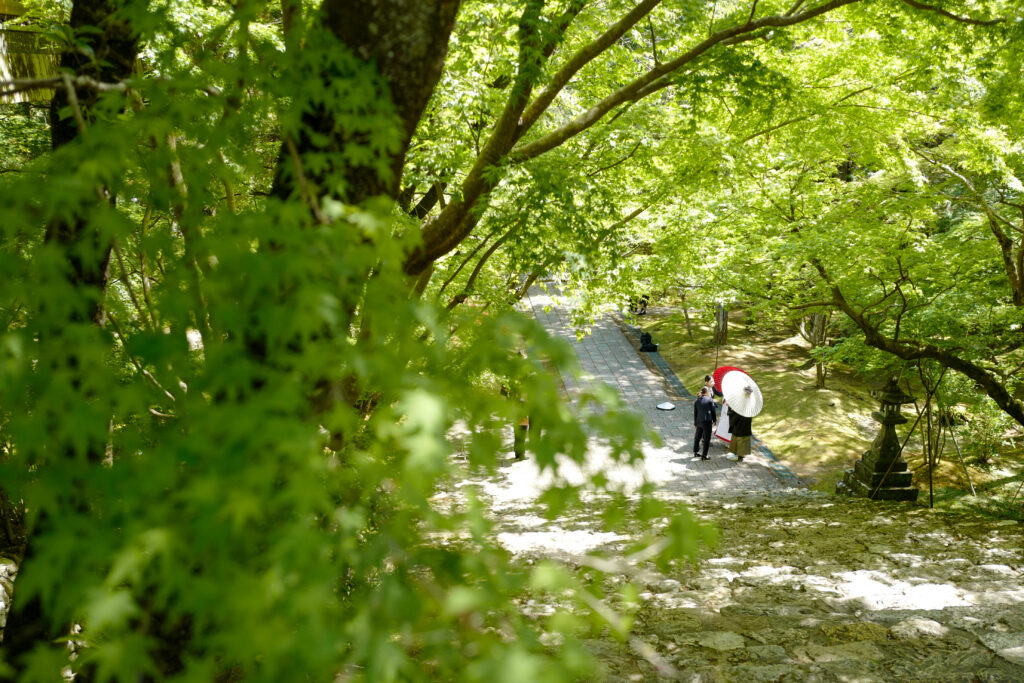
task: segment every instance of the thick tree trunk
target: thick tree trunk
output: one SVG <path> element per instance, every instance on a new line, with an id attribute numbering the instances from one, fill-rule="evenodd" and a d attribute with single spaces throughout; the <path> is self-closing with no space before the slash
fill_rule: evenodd
<path id="1" fill-rule="evenodd" d="M 284 201 L 298 196 L 309 205 L 311 217 L 326 223 L 320 209 L 325 194 L 350 205 L 361 205 L 377 197 L 399 201 L 402 169 L 413 134 L 440 77 L 460 0 L 325 0 L 310 21 L 315 23 L 308 33 L 325 30 L 361 61 L 359 66 L 343 73 L 327 71 L 318 63 L 305 62 L 303 68 L 314 72 L 328 90 L 335 79 L 354 79 L 374 84 L 376 102 L 382 112 L 393 112 L 393 118 L 382 114 L 381 128 L 391 123 L 397 127 L 398 145 L 369 149 L 370 154 L 354 155 L 353 150 L 373 144 L 363 131 L 349 130 L 344 124 L 347 113 L 316 101 L 316 97 L 296 104 L 303 112 L 299 131 L 284 131 L 284 141 L 280 149 L 271 194 Z M 313 399 L 314 413 L 326 412 L 337 396 L 355 405 L 361 391 L 353 375 L 340 381 L 314 380 L 322 388 Z M 265 333 L 255 333 L 245 341 L 254 362 L 266 363 L 268 353 Z M 430 281 L 421 269 L 409 280 L 410 294 L 416 296 Z M 301 161 L 307 153 L 316 153 L 323 162 L 305 168 Z M 353 276 L 370 278 L 374 263 L 365 263 L 362 273 Z M 350 316 L 358 309 L 359 301 L 343 302 Z M 366 165 L 348 161 L 355 156 L 373 159 Z M 335 435 L 333 443 L 342 443 L 341 435 Z M 304 73 L 294 73 L 293 78 L 304 79 Z M 334 227 L 345 230 L 344 223 Z"/>
<path id="2" fill-rule="evenodd" d="M 110 0 L 74 3 L 69 24 L 74 29 L 86 26 L 98 27 L 102 32 L 94 36 L 94 59 L 81 50 L 68 51 L 61 56 L 61 70 L 103 82 L 117 82 L 131 76 L 137 53 L 137 38 L 126 23 L 115 15 L 117 3 Z M 71 284 L 88 299 L 88 310 L 82 317 L 103 324 L 102 293 L 106 284 L 112 245 L 110 240 L 102 238 L 97 230 L 86 224 L 82 216 L 74 215 L 55 221 L 47 228 L 46 241 L 65 247 L 69 262 Z M 71 142 L 79 135 L 81 124 L 89 125 L 92 120 L 92 110 L 101 94 L 93 88 L 79 87 L 74 89 L 74 103 L 68 88 L 57 88 L 50 104 L 51 136 L 52 148 L 56 149 Z M 70 107 L 83 117 L 80 123 L 75 115 L 61 117 L 60 111 Z"/>
<path id="3" fill-rule="evenodd" d="M 112 242 L 102 236 L 98 228 L 87 220 L 88 206 L 81 211 L 54 221 L 47 228 L 45 238 L 47 243 L 59 245 L 67 254 L 69 283 L 79 295 L 77 305 L 67 306 L 68 318 L 65 322 L 51 320 L 53 334 L 40 334 L 40 344 L 48 346 L 50 355 L 63 356 L 63 364 L 74 371 L 84 370 L 73 345 L 66 344 L 59 336 L 61 327 L 91 321 L 102 326 L 105 322 L 103 295 L 107 281 Z M 61 56 L 61 69 L 77 76 L 85 76 L 101 82 L 116 82 L 128 78 L 132 73 L 138 49 L 137 38 L 128 23 L 116 14 L 119 3 L 114 0 L 74 2 L 69 25 L 91 42 L 92 56 L 81 50 L 70 50 Z M 46 614 L 38 597 L 26 601 L 18 599 L 16 594 L 6 627 L 4 647 L 6 662 L 18 669 L 25 654 L 40 645 L 51 643 L 59 634 L 53 619 Z M 94 112 L 100 93 L 93 88 L 79 87 L 72 91 L 62 87 L 57 89 L 50 106 L 52 148 L 56 149 L 74 141 L 94 121 Z M 47 523 L 45 515 L 40 513 L 30 536 L 18 576 L 34 571 L 34 547 L 31 534 L 43 531 Z M 98 464 L 104 456 L 104 443 L 88 444 L 88 458 Z M 98 33 L 85 33 L 77 30 L 87 26 L 99 28 Z M 106 191 L 99 187 L 97 201 L 113 201 L 102 199 Z M 61 118 L 61 111 L 71 107 L 72 115 Z"/>
<path id="4" fill-rule="evenodd" d="M 327 152 L 329 160 L 327 168 L 308 175 L 307 179 L 315 187 L 325 187 L 326 178 L 340 176 L 347 190 L 341 200 L 351 204 L 360 204 L 373 197 L 397 198 L 407 149 L 420 118 L 440 76 L 460 0 L 324 0 L 316 20 L 367 65 L 372 64 L 381 78 L 381 97 L 392 104 L 401 130 L 399 144 L 389 151 L 377 150 L 387 158 L 386 171 L 374 166 L 347 165 L 343 149 L 350 144 L 366 144 L 358 136 L 337 126 L 336 113 L 321 106 L 303 115 L 303 131 L 319 132 L 330 140 L 324 148 L 303 132 L 293 143 L 300 158 L 307 152 Z M 286 198 L 301 190 L 292 166 L 294 160 L 287 140 L 280 150 L 273 192 L 275 196 Z M 334 75 L 326 73 L 320 76 L 329 81 Z"/>

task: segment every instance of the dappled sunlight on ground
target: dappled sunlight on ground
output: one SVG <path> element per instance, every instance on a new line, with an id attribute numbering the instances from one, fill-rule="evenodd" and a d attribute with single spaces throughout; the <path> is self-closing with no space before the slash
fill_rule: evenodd
<path id="1" fill-rule="evenodd" d="M 633 465 L 610 463 L 608 448 L 595 440 L 583 465 L 564 460 L 557 480 L 530 460 L 502 465 L 495 476 L 469 478 L 447 495 L 459 500 L 472 485 L 489 506 L 496 540 L 525 564 L 551 558 L 578 565 L 607 567 L 602 588 L 611 597 L 628 579 L 636 583 L 642 603 L 628 643 L 597 635 L 584 642 L 603 664 L 609 681 L 652 681 L 669 674 L 679 680 L 706 681 L 1015 681 L 1024 680 L 1024 524 L 931 511 L 914 505 L 841 498 L 792 486 L 764 456 L 754 453 L 741 463 L 726 461 L 723 443 L 715 442 L 709 462 L 692 459 L 689 401 L 679 401 L 679 411 L 666 414 L 653 410 L 665 390 L 605 326 L 599 324 L 578 351 L 591 376 L 605 378 L 661 433 L 665 446 L 645 445 L 643 462 Z M 608 530 L 601 525 L 601 504 L 607 496 L 583 494 L 581 506 L 548 520 L 540 496 L 549 484 L 583 484 L 591 473 L 606 465 L 613 485 L 632 497 L 644 479 L 656 485 L 656 496 L 672 506 L 687 505 L 697 518 L 718 526 L 720 541 L 693 562 L 680 561 L 666 572 L 626 554 L 638 538 L 657 534 L 669 519 Z M 846 393 L 803 391 L 806 377 L 787 369 L 787 352 L 780 351 L 762 371 L 768 383 L 788 386 L 789 409 L 755 419 L 755 434 L 762 437 L 785 426 L 788 439 L 800 434 L 802 463 L 809 468 L 820 450 L 822 463 L 834 468 L 837 444 L 856 445 L 855 458 L 874 435 L 862 421 L 874 406 Z M 534 298 L 534 313 L 567 339 L 570 331 L 558 303 L 543 295 Z M 834 402 L 830 409 L 860 418 L 828 433 L 805 428 L 819 418 L 821 399 Z M 538 617 L 553 613 L 553 601 L 530 598 L 523 603 L 523 613 Z M 543 301 L 552 312 L 536 312 Z M 571 397 L 573 380 L 565 382 Z"/>
<path id="2" fill-rule="evenodd" d="M 611 449 L 592 439 L 587 459 L 582 465 L 563 455 L 557 456 L 558 474 L 549 469 L 543 471 L 531 457 L 521 461 L 511 461 L 503 467 L 501 477 L 476 478 L 463 480 L 458 486 L 476 486 L 488 499 L 493 510 L 500 510 L 525 504 L 533 505 L 542 492 L 554 485 L 584 486 L 596 472 L 604 472 L 615 488 L 622 488 L 626 492 L 633 492 L 643 483 L 646 470 L 642 462 L 634 465 L 614 461 L 610 456 Z"/>
<path id="3" fill-rule="evenodd" d="M 511 552 L 518 554 L 525 553 L 539 553 L 548 555 L 563 554 L 570 556 L 583 554 L 592 552 L 611 543 L 624 540 L 629 537 L 619 534 L 586 530 L 566 530 L 553 525 L 548 531 L 526 532 L 504 532 L 497 534 L 497 540 Z"/>
<path id="4" fill-rule="evenodd" d="M 725 680 L 857 680 L 1024 681 L 1024 528 L 1020 525 L 932 513 L 910 506 L 779 492 L 759 501 L 739 500 L 721 506 L 706 498 L 689 500 L 699 517 L 715 519 L 721 533 L 720 543 L 695 566 L 680 565 L 676 571 L 646 578 L 645 605 L 638 617 L 638 634 L 675 665 L 703 681 L 701 672 L 715 672 Z M 646 670 L 644 662 L 600 648 L 614 671 Z M 991 553 L 1012 556 L 1004 563 L 991 563 Z"/>

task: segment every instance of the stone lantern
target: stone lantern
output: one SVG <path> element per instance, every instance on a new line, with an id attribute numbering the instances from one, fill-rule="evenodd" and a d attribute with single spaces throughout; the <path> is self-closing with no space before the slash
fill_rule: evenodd
<path id="1" fill-rule="evenodd" d="M 18 79 L 40 79 L 56 76 L 58 72 L 59 51 L 56 46 L 38 31 L 23 30 L 16 27 L 11 27 L 8 23 L 25 14 L 26 8 L 17 0 L 0 0 L 0 81 L 5 82 Z M 53 96 L 53 88 L 37 88 L 0 96 L 0 104 L 13 103 L 37 103 L 48 102 Z"/>
<path id="2" fill-rule="evenodd" d="M 901 446 L 895 430 L 896 425 L 905 424 L 908 420 L 900 414 L 900 405 L 913 402 L 914 398 L 900 390 L 896 377 L 891 377 L 886 385 L 880 390 L 871 392 L 880 402 L 880 409 L 871 414 L 883 427 L 869 448 L 856 463 L 854 469 L 846 471 L 842 481 L 837 484 L 836 492 L 882 500 L 915 501 L 919 494 L 919 488 L 912 486 L 912 475 L 901 455 Z"/>

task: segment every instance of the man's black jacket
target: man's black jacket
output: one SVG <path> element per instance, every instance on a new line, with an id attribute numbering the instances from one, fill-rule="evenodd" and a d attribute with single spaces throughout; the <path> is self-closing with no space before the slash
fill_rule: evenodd
<path id="1" fill-rule="evenodd" d="M 714 401 L 709 396 L 700 396 L 694 403 L 694 424 L 711 423 L 717 421 Z"/>

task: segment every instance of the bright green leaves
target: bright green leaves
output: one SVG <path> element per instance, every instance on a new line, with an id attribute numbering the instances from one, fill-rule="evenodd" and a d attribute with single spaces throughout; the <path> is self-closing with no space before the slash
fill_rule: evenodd
<path id="1" fill-rule="evenodd" d="M 711 265 L 808 302 L 824 292 L 804 262 L 820 257 L 859 301 L 870 302 L 879 280 L 892 282 L 895 251 L 915 280 L 904 293 L 926 307 L 901 321 L 907 331 L 956 330 L 954 319 L 1013 326 L 1013 311 L 994 305 L 992 253 L 974 207 L 945 211 L 922 193 L 936 169 L 908 171 L 941 114 L 910 118 L 934 87 L 951 104 L 973 92 L 941 71 L 919 75 L 899 52 L 876 54 L 879 41 L 868 25 L 821 24 L 717 52 L 655 96 L 621 104 L 599 124 L 529 163 L 493 165 L 494 189 L 472 208 L 478 228 L 441 262 L 421 299 L 402 269 L 421 226 L 382 200 L 353 205 L 365 176 L 416 185 L 415 200 L 444 183 L 451 202 L 518 77 L 537 84 L 634 3 L 590 3 L 562 37 L 553 22 L 569 4 L 464 2 L 447 67 L 404 169 L 393 166 L 405 133 L 380 74 L 307 19 L 284 51 L 275 8 L 256 2 L 196 4 L 176 1 L 126 4 L 146 40 L 128 114 L 118 115 L 120 92 L 75 142 L 0 181 L 0 429 L 3 485 L 43 521 L 34 539 L 38 549 L 18 580 L 18 599 L 39 595 L 56 625 L 81 620 L 89 647 L 75 666 L 95 666 L 98 679 L 125 680 L 147 670 L 164 679 L 325 680 L 348 673 L 371 680 L 473 678 L 503 680 L 590 678 L 594 671 L 577 637 L 608 627 L 623 637 L 638 595 L 549 563 L 523 569 L 497 546 L 485 502 L 455 486 L 454 476 L 491 476 L 504 456 L 509 428 L 528 416 L 543 434 L 527 444 L 543 475 L 553 477 L 540 502 L 549 517 L 578 508 L 582 494 L 612 494 L 603 525 L 618 530 L 645 524 L 629 560 L 667 567 L 713 540 L 713 533 L 643 491 L 635 505 L 600 471 L 568 483 L 562 475 L 585 460 L 593 438 L 614 462 L 635 462 L 646 429 L 607 389 L 595 388 L 570 409 L 554 372 L 572 368 L 572 350 L 511 309 L 527 278 L 564 269 L 576 290 L 595 294 L 578 311 L 581 317 L 643 288 L 706 286 Z M 547 134 L 707 31 L 709 7 L 698 3 L 666 3 L 565 88 L 530 135 Z M 985 181 L 984 196 L 1019 190 L 1019 134 L 994 124 L 968 139 L 927 149 Z M 21 111 L 1 117 L 0 161 L 21 168 L 46 145 L 41 118 Z M 116 240 L 107 286 L 79 287 L 67 277 L 75 260 L 98 263 Z M 53 680 L 67 655 L 44 644 L 29 660 L 26 680 Z M 59 220 L 87 226 L 92 237 L 60 250 L 43 236 Z M 565 602 L 550 617 L 523 616 L 523 604 L 537 597 Z M 956 260 L 971 264 L 958 288 L 937 267 Z M 100 304 L 114 322 L 102 327 L 83 313 Z M 989 112 L 1017 106 L 1006 87 Z M 689 300 L 729 295 L 728 281 Z M 839 179 L 836 166 L 851 158 L 856 168 Z M 546 63 L 539 48 L 560 40 Z"/>
<path id="2" fill-rule="evenodd" d="M 448 451 L 444 437 L 449 425 L 443 400 L 439 397 L 423 390 L 411 390 L 398 403 L 398 411 L 402 416 L 395 435 L 401 443 L 401 449 L 408 452 L 404 462 L 404 478 L 411 482 L 423 481 L 430 482 L 447 469 L 447 459 Z"/>

